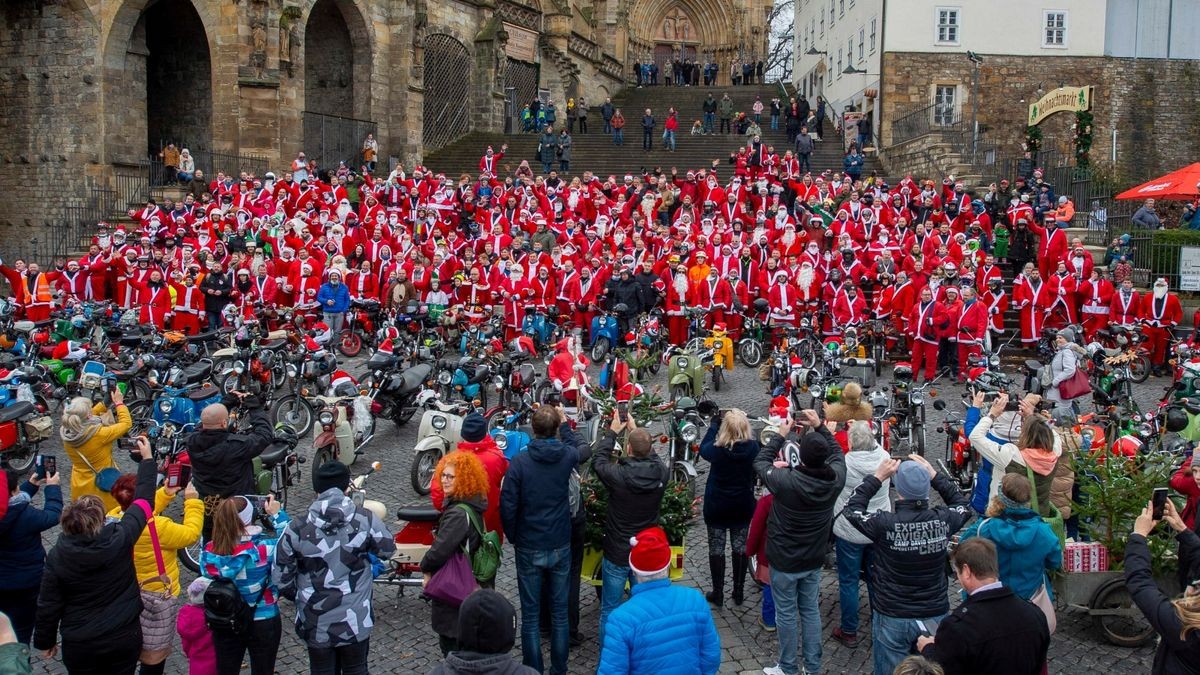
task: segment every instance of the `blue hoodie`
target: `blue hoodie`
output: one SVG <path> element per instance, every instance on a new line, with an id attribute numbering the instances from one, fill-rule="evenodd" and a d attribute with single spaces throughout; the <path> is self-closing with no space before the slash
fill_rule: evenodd
<path id="1" fill-rule="evenodd" d="M 1000 517 L 988 518 L 978 521 L 963 533 L 961 541 L 973 536 L 981 536 L 990 540 L 996 545 L 999 565 L 999 580 L 1017 595 L 1028 600 L 1045 582 L 1050 593 L 1050 585 L 1046 575 L 1046 570 L 1061 569 L 1063 552 L 1056 534 L 1032 509 L 1008 507 Z"/>
<path id="2" fill-rule="evenodd" d="M 49 485 L 44 488 L 44 506 L 41 510 L 34 507 L 30 501 L 38 491 L 38 487 L 26 481 L 18 493 L 9 499 L 8 509 L 0 524 L 0 590 L 14 590 L 40 587 L 46 554 L 42 540 L 42 532 L 58 525 L 63 505 L 62 493 L 59 486 Z"/>
<path id="3" fill-rule="evenodd" d="M 529 443 L 528 450 L 512 457 L 502 485 L 500 497 L 500 515 L 504 531 L 516 548 L 536 550 L 553 550 L 569 545 L 571 536 L 571 520 L 569 504 L 569 487 L 571 473 L 579 463 L 578 440 L 567 423 L 560 427 L 559 436 L 554 438 L 536 438 Z"/>

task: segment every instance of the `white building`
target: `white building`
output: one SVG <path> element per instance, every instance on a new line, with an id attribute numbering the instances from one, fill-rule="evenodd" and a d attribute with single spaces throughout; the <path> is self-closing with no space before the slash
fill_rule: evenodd
<path id="1" fill-rule="evenodd" d="M 883 0 L 796 0 L 795 44 L 794 85 L 815 105 L 818 94 L 830 102 L 831 114 L 839 114 L 849 106 L 861 111 L 871 110 L 872 102 L 865 94 L 879 89 L 880 57 L 883 50 Z"/>

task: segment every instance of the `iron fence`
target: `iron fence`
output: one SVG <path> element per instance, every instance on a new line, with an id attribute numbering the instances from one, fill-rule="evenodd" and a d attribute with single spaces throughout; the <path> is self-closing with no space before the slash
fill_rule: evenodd
<path id="1" fill-rule="evenodd" d="M 113 183 L 116 194 L 118 210 L 141 208 L 151 197 L 151 182 L 152 164 L 148 159 L 136 164 L 113 165 Z"/>
<path id="2" fill-rule="evenodd" d="M 891 144 L 895 145 L 912 140 L 933 132 L 954 132 L 963 130 L 962 112 L 953 104 L 933 102 L 910 112 L 899 117 L 892 123 L 891 132 Z"/>
<path id="3" fill-rule="evenodd" d="M 308 159 L 316 162 L 319 169 L 335 171 L 341 161 L 353 170 L 357 171 L 364 162 L 362 152 L 363 143 L 368 134 L 376 134 L 378 125 L 372 121 L 306 111 L 303 113 L 304 127 L 304 149 Z"/>

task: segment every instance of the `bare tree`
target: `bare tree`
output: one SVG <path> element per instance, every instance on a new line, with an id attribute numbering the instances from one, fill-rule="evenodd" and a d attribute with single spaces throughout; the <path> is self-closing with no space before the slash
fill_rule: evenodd
<path id="1" fill-rule="evenodd" d="M 768 51 L 764 65 L 767 79 L 771 81 L 790 81 L 793 67 L 795 35 L 795 0 L 776 0 L 767 21 L 768 38 Z"/>

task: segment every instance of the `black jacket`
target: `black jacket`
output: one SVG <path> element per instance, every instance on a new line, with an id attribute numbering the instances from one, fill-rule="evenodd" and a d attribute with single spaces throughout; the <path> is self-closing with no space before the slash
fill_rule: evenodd
<path id="1" fill-rule="evenodd" d="M 867 476 L 850 497 L 843 513 L 849 523 L 875 544 L 874 565 L 872 570 L 873 594 L 873 609 L 889 617 L 918 619 L 943 615 L 949 611 L 948 582 L 945 569 L 951 536 L 963 527 L 973 516 L 968 497 L 943 474 L 939 473 L 932 479 L 932 486 L 941 496 L 946 505 L 931 508 L 924 500 L 897 500 L 893 512 L 868 510 L 869 502 L 882 485 L 874 475 Z"/>
<path id="2" fill-rule="evenodd" d="M 659 303 L 659 294 L 653 285 L 657 281 L 661 281 L 662 277 L 653 273 L 640 272 L 632 278 L 639 284 L 639 299 L 640 311 L 644 312 L 652 309 Z"/>
<path id="3" fill-rule="evenodd" d="M 772 567 L 782 572 L 797 573 L 818 569 L 823 565 L 833 520 L 833 506 L 845 483 L 846 467 L 841 448 L 826 427 L 820 426 L 813 433 L 820 434 L 827 444 L 829 457 L 823 471 L 804 468 L 775 468 L 773 463 L 785 440 L 781 436 L 761 448 L 754 462 L 755 471 L 774 496 L 773 504 L 768 517 L 766 553 Z"/>
<path id="4" fill-rule="evenodd" d="M 704 113 L 717 113 L 717 99 L 710 97 L 705 99 L 703 103 L 702 109 Z"/>
<path id="5" fill-rule="evenodd" d="M 703 503 L 703 519 L 708 526 L 720 528 L 743 528 L 748 526 L 755 512 L 756 504 L 754 489 L 756 478 L 753 462 L 759 453 L 759 443 L 753 439 L 737 442 L 730 447 L 721 447 L 714 445 L 721 426 L 719 422 L 711 425 L 701 443 L 699 452 L 702 458 L 711 463 L 711 467 L 705 489 Z"/>
<path id="6" fill-rule="evenodd" d="M 1189 632 L 1187 640 L 1180 640 L 1181 622 L 1169 598 L 1160 591 L 1154 579 L 1151 566 L 1151 554 L 1145 537 L 1132 533 L 1128 538 L 1125 554 L 1125 582 L 1132 599 L 1159 635 L 1160 639 L 1151 672 L 1155 675 L 1200 674 L 1200 635 L 1195 631 Z M 1200 543 L 1195 532 L 1186 531 L 1179 536 L 1181 547 L 1190 547 L 1193 551 Z"/>
<path id="7" fill-rule="evenodd" d="M 603 541 L 604 557 L 614 564 L 625 567 L 629 564 L 630 538 L 642 530 L 657 524 L 663 494 L 670 477 L 670 469 L 653 453 L 645 459 L 622 457 L 614 463 L 612 456 L 616 442 L 616 434 L 605 428 L 593 446 L 592 469 L 609 491 Z"/>
<path id="8" fill-rule="evenodd" d="M 557 438 L 536 438 L 529 444 L 528 451 L 513 457 L 505 475 L 500 495 L 500 514 L 504 529 L 515 547 L 530 549 L 554 549 L 567 546 L 571 538 L 571 522 L 569 504 L 569 491 L 571 472 L 577 467 L 579 459 L 576 436 L 568 424 L 563 423 Z"/>
<path id="9" fill-rule="evenodd" d="M 133 558 L 133 548 L 148 520 L 143 508 L 130 507 L 119 520 L 106 523 L 95 537 L 60 535 L 58 542 L 47 555 L 38 602 L 33 647 L 44 651 L 57 644 L 60 630 L 63 643 L 80 646 L 104 644 L 110 638 L 124 635 L 138 628 L 142 605 Z M 139 462 L 135 499 L 145 500 L 153 507 L 157 468 L 153 460 Z"/>
<path id="10" fill-rule="evenodd" d="M 475 510 L 481 522 L 487 507 L 486 495 L 460 502 L 457 498 L 448 496 L 437 524 L 434 541 L 420 562 L 420 568 L 423 573 L 433 574 L 442 568 L 456 552 L 462 551 L 465 542 L 469 550 L 474 551 L 480 546 L 482 539 L 466 512 L 456 505 L 463 502 Z M 458 620 L 459 608 L 432 599 L 431 604 L 431 619 L 432 627 L 438 635 L 456 639 L 458 635 Z"/>
<path id="11" fill-rule="evenodd" d="M 624 281 L 619 276 L 610 280 L 607 289 L 610 310 L 618 304 L 623 303 L 627 305 L 630 317 L 640 314 L 644 309 L 641 304 L 643 294 L 642 285 L 631 277 L 628 281 Z"/>
<path id="12" fill-rule="evenodd" d="M 940 664 L 948 675 L 1037 675 L 1046 661 L 1050 635 L 1045 616 L 1038 607 L 1016 595 L 1007 586 L 978 592 L 969 597 L 938 625 L 934 643 L 926 646 L 921 655 Z"/>
<path id="13" fill-rule="evenodd" d="M 233 290 L 231 276 L 228 272 L 211 272 L 206 274 L 200 285 L 201 291 L 204 295 L 205 310 L 211 312 L 220 311 L 233 300 L 231 296 Z"/>
<path id="14" fill-rule="evenodd" d="M 642 126 L 645 131 L 653 131 L 656 125 L 655 117 L 648 115 L 644 115 L 642 121 Z"/>
<path id="15" fill-rule="evenodd" d="M 200 429 L 187 440 L 188 450 L 193 469 L 193 481 L 201 498 L 214 497 L 224 498 L 236 495 L 257 494 L 252 463 L 274 439 L 273 428 L 265 411 L 259 409 L 251 411 L 249 419 L 251 426 L 248 433 L 235 433 L 225 430 Z"/>

